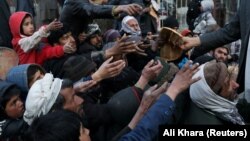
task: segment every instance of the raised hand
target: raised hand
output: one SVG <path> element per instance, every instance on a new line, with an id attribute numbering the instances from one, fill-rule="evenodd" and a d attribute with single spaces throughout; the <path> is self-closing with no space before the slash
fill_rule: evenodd
<path id="1" fill-rule="evenodd" d="M 196 64 L 198 63 L 192 65 L 192 61 L 190 61 L 185 64 L 185 65 L 176 75 L 174 79 L 168 89 L 166 93 L 168 95 L 169 95 L 172 100 L 174 100 L 178 94 L 179 94 L 186 89 L 192 84 L 201 79 L 199 78 L 192 78 L 195 73 L 199 70 L 199 64 Z"/>
<path id="2" fill-rule="evenodd" d="M 164 93 L 167 89 L 167 86 L 168 82 L 165 82 L 162 86 L 158 88 L 157 85 L 155 85 L 151 87 L 147 90 L 144 92 L 143 97 L 141 103 L 141 105 L 145 111 L 144 112 L 148 110 L 151 105 L 157 100 L 160 95 Z"/>
<path id="3" fill-rule="evenodd" d="M 117 6 L 114 10 L 114 14 L 117 15 L 122 12 L 124 12 L 130 15 L 136 15 L 140 14 L 143 10 L 143 9 L 140 5 L 136 4 L 129 4 L 127 5 L 121 5 Z"/>
<path id="4" fill-rule="evenodd" d="M 53 30 L 57 30 L 63 27 L 63 23 L 62 23 L 56 19 L 54 19 L 50 24 L 46 26 L 46 30 L 44 31 L 48 32 Z"/>
<path id="5" fill-rule="evenodd" d="M 193 48 L 191 47 L 195 47 L 200 46 L 201 42 L 200 43 L 200 38 L 198 37 L 183 37 L 182 40 L 183 40 L 183 44 L 180 46 L 183 50 L 187 50 Z"/>
<path id="6" fill-rule="evenodd" d="M 151 60 L 144 68 L 142 71 L 142 73 L 139 79 L 136 84 L 136 88 L 137 87 L 141 89 L 144 89 L 148 82 L 153 79 L 157 76 L 158 76 L 161 71 L 163 67 L 160 61 L 158 59 L 157 61 Z"/>
<path id="7" fill-rule="evenodd" d="M 75 52 L 76 51 L 76 47 L 73 47 L 70 42 L 69 40 L 63 47 L 63 49 L 64 53 L 71 54 Z"/>
<path id="8" fill-rule="evenodd" d="M 150 81 L 151 80 L 155 78 L 161 71 L 163 67 L 160 61 L 158 59 L 157 61 L 151 60 L 144 68 L 142 71 L 142 72 L 141 76 Z"/>
<path id="9" fill-rule="evenodd" d="M 125 35 L 118 41 L 117 41 L 113 47 L 106 50 L 105 55 L 106 53 L 106 58 L 110 58 L 111 56 L 125 54 L 131 53 L 135 53 L 143 55 L 147 55 L 144 52 L 144 50 L 139 48 L 136 42 L 134 41 L 125 41 L 129 38 L 131 37 Z"/>
<path id="10" fill-rule="evenodd" d="M 144 115 L 148 110 L 154 103 L 156 100 L 160 95 L 161 94 L 165 91 L 166 91 L 167 86 L 167 82 L 165 83 L 161 86 L 162 87 L 157 88 L 157 85 L 150 87 L 144 94 L 141 102 L 136 113 L 131 121 L 128 126 L 132 129 L 134 129 L 137 124 Z"/>
<path id="11" fill-rule="evenodd" d="M 112 56 L 111 58 L 107 59 L 98 69 L 92 76 L 93 80 L 94 80 L 98 82 L 104 79 L 113 77 L 119 75 L 124 67 L 125 67 L 125 61 L 123 60 L 119 60 L 111 63 L 111 62 L 113 58 Z"/>
<path id="12" fill-rule="evenodd" d="M 97 84 L 97 82 L 93 80 L 88 80 L 90 81 L 79 82 L 75 84 L 74 85 L 74 90 L 77 92 L 84 92 L 91 88 L 92 87 Z"/>

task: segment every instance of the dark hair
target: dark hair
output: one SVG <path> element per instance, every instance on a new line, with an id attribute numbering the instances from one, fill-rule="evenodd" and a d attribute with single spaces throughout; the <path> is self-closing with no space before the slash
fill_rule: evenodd
<path id="1" fill-rule="evenodd" d="M 57 97 L 55 102 L 50 110 L 50 112 L 56 111 L 58 110 L 62 110 L 63 108 L 63 106 L 65 102 L 65 98 L 59 93 L 59 95 Z M 67 79 L 63 79 L 62 83 L 61 90 L 67 88 L 73 88 L 73 82 L 71 80 Z"/>
<path id="2" fill-rule="evenodd" d="M 34 121 L 31 125 L 31 133 L 33 140 L 34 141 L 79 141 L 80 131 L 80 129 L 82 121 L 79 115 L 73 112 L 65 110 L 59 110 L 40 117 L 34 120 Z"/>
<path id="3" fill-rule="evenodd" d="M 5 111 L 6 105 L 10 100 L 13 96 L 16 96 L 21 94 L 21 90 L 15 85 L 14 85 L 10 87 L 6 90 L 6 91 L 0 98 L 0 105 L 1 103 L 0 108 L 0 116 L 1 114 L 0 120 L 8 118 L 8 116 L 7 116 Z"/>
<path id="4" fill-rule="evenodd" d="M 169 17 L 163 21 L 163 25 L 164 27 L 168 27 L 174 29 L 175 28 L 179 28 L 179 23 L 177 19 L 173 16 L 171 16 Z"/>
<path id="5" fill-rule="evenodd" d="M 230 51 L 229 46 L 228 48 L 225 44 L 224 46 L 218 47 L 213 50 L 214 51 L 219 48 L 222 48 L 227 50 L 227 54 L 230 54 Z"/>
<path id="6" fill-rule="evenodd" d="M 78 81 L 79 80 L 83 77 L 90 75 L 95 69 L 96 68 L 96 64 L 95 63 L 88 59 L 83 56 L 78 55 L 76 56 L 72 56 L 67 59 L 64 63 L 62 67 L 63 74 L 62 78 L 66 78 L 72 80 L 74 82 Z"/>
<path id="7" fill-rule="evenodd" d="M 56 99 L 55 103 L 53 105 L 50 110 L 50 112 L 53 112 L 58 110 L 62 110 L 63 108 L 63 106 L 65 102 L 65 98 L 61 95 L 59 94 Z"/>
<path id="8" fill-rule="evenodd" d="M 51 31 L 49 36 L 47 37 L 48 41 L 49 44 L 53 46 L 55 43 L 59 43 L 59 40 L 63 35 L 68 33 L 69 31 L 70 33 L 70 29 L 68 25 L 66 24 L 65 23 L 61 29 Z"/>
<path id="9" fill-rule="evenodd" d="M 62 83 L 61 90 L 67 88 L 72 88 L 73 86 L 73 82 L 69 79 L 63 79 Z"/>
<path id="10" fill-rule="evenodd" d="M 45 71 L 41 66 L 37 65 L 34 64 L 33 66 L 33 64 L 29 66 L 27 71 L 27 75 L 28 83 L 29 84 L 32 79 L 33 79 L 35 74 L 37 71 L 42 71 L 40 72 L 45 73 Z"/>

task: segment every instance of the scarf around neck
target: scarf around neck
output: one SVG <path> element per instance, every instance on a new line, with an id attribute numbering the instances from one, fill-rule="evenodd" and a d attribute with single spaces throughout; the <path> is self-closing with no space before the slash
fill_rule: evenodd
<path id="1" fill-rule="evenodd" d="M 203 109 L 208 112 L 234 124 L 245 125 L 244 121 L 243 120 L 236 107 L 236 103 L 228 100 L 214 93 L 212 89 L 210 88 L 205 79 L 204 72 L 204 68 L 206 64 L 204 64 L 200 66 L 200 70 L 192 77 L 194 78 L 201 77 L 201 80 L 198 81 L 190 86 L 190 95 L 191 99 L 198 107 Z"/>

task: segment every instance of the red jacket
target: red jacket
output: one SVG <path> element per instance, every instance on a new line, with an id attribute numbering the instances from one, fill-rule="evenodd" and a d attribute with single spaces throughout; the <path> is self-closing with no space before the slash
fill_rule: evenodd
<path id="1" fill-rule="evenodd" d="M 13 35 L 12 44 L 14 49 L 17 53 L 19 57 L 19 64 L 23 64 L 36 63 L 41 65 L 43 64 L 45 60 L 56 57 L 57 58 L 58 58 L 64 55 L 63 47 L 61 46 L 55 46 L 53 47 L 49 45 L 45 45 L 41 48 L 35 47 L 39 45 L 36 43 L 35 42 L 34 46 L 27 47 L 30 49 L 28 50 L 24 50 L 21 46 L 19 41 L 22 39 L 27 38 L 31 38 L 31 36 L 27 37 L 23 35 L 21 35 L 20 31 L 22 26 L 21 24 L 25 16 L 28 15 L 32 17 L 29 13 L 25 12 L 21 11 L 23 12 L 16 12 L 11 15 L 9 22 L 10 27 L 12 35 Z M 40 38 L 42 38 L 40 35 L 37 41 L 41 41 Z M 33 42 L 32 40 L 30 44 Z M 43 29 L 38 29 L 41 30 Z M 33 36 L 35 33 L 32 35 Z"/>

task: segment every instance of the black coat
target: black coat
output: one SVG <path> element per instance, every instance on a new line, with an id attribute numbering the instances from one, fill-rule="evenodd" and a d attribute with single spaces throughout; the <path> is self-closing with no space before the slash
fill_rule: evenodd
<path id="1" fill-rule="evenodd" d="M 93 19 L 100 18 L 113 18 L 112 14 L 112 10 L 113 6 L 111 5 L 95 5 L 88 2 L 90 1 L 86 0 L 67 0 L 65 3 L 61 13 L 60 21 L 64 24 L 65 24 L 69 25 L 74 36 L 78 36 L 81 32 L 86 31 L 87 27 L 88 24 L 92 23 Z"/>
<path id="2" fill-rule="evenodd" d="M 195 125 L 233 125 L 233 123 L 231 123 L 220 118 L 216 116 L 211 114 L 200 108 L 194 104 L 191 100 L 189 106 L 183 115 L 182 120 L 183 118 L 182 124 Z"/>
<path id="3" fill-rule="evenodd" d="M 148 32 L 152 32 L 152 34 L 156 34 L 157 32 L 157 23 L 155 18 L 153 17 L 148 13 L 144 13 L 144 14 L 140 16 L 139 22 L 142 34 L 143 37 L 147 36 L 147 34 Z"/>
<path id="4" fill-rule="evenodd" d="M 0 46 L 3 46 L 12 48 L 11 39 L 12 41 L 12 35 L 10 31 L 9 24 L 9 19 L 10 15 L 11 15 L 9 6 L 7 2 L 5 1 L 7 0 L 1 0 L 0 3 Z"/>
<path id="5" fill-rule="evenodd" d="M 137 95 L 140 100 L 141 100 L 143 93 L 144 92 L 140 89 L 135 87 L 129 87 L 127 88 L 122 90 L 116 93 L 117 94 L 111 98 L 113 99 L 106 104 L 97 104 L 97 102 L 93 99 L 91 95 L 86 95 L 84 96 L 84 100 L 83 107 L 86 115 L 87 121 L 87 128 L 90 129 L 90 135 L 92 140 L 95 141 L 109 141 L 121 130 L 127 125 L 132 118 L 136 111 L 140 103 L 139 103 L 134 95 Z"/>
<path id="6" fill-rule="evenodd" d="M 0 141 L 2 139 L 7 139 L 20 141 L 24 140 L 29 137 L 28 133 L 29 125 L 22 119 L 5 119 L 7 120 L 0 121 L 0 128 L 2 131 L 2 133 L 0 137 Z"/>
<path id="7" fill-rule="evenodd" d="M 133 4 L 138 4 L 142 6 L 143 7 L 144 7 L 143 0 L 110 0 L 108 3 L 108 4 L 113 5 L 124 5 L 131 4 L 135 3 Z M 120 30 L 121 28 L 121 22 L 124 17 L 128 15 L 126 13 L 122 13 L 119 18 L 115 20 L 114 27 L 114 29 Z M 137 19 L 140 24 L 140 16 L 136 16 L 135 18 Z"/>

